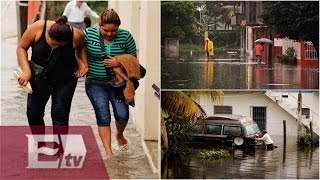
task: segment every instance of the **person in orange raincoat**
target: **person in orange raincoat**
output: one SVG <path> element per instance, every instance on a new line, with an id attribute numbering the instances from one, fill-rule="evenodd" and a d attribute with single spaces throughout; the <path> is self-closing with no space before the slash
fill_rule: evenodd
<path id="1" fill-rule="evenodd" d="M 261 65 L 262 59 L 262 54 L 264 50 L 264 44 L 262 43 L 257 43 L 255 47 L 255 53 L 256 59 L 259 65 L 260 63 Z"/>

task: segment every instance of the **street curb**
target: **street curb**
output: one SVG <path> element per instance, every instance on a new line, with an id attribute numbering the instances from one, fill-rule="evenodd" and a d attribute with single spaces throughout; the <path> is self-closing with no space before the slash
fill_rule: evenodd
<path id="1" fill-rule="evenodd" d="M 148 149 L 146 144 L 142 137 L 141 136 L 141 141 L 142 147 L 147 157 L 149 165 L 152 170 L 153 173 L 155 174 L 159 174 L 158 170 L 155 166 L 151 156 L 150 153 L 149 149 Z"/>

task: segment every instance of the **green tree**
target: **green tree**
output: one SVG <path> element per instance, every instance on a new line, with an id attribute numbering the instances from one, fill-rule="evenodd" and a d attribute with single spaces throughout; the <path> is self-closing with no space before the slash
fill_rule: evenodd
<path id="1" fill-rule="evenodd" d="M 222 91 L 161 91 L 161 106 L 162 110 L 161 117 L 161 130 L 162 144 L 162 148 L 166 153 L 170 148 L 170 144 L 172 147 L 172 139 L 167 135 L 171 132 L 167 131 L 167 124 L 168 126 L 167 120 L 172 118 L 172 113 L 179 114 L 183 114 L 185 118 L 185 122 L 189 124 L 194 124 L 198 119 L 202 119 L 206 117 L 206 114 L 204 110 L 194 99 L 199 99 L 200 96 L 204 95 L 210 98 L 214 102 L 218 102 L 222 101 L 223 93 Z M 180 148 L 175 146 L 175 150 Z"/>
<path id="2" fill-rule="evenodd" d="M 196 25 L 195 16 L 195 12 L 196 8 L 194 4 L 194 2 L 183 2 L 172 1 L 168 2 L 161 2 L 161 39 L 163 43 L 165 38 L 179 38 L 181 42 L 182 41 L 186 42 L 190 42 L 193 36 L 196 35 L 199 30 Z"/>
<path id="3" fill-rule="evenodd" d="M 262 6 L 263 10 L 261 16 L 263 22 L 274 32 L 278 34 L 283 37 L 287 37 L 291 39 L 298 40 L 303 40 L 312 42 L 318 54 L 319 42 L 319 1 L 311 1 L 289 2 L 281 1 L 275 2 L 271 2 L 263 2 Z"/>

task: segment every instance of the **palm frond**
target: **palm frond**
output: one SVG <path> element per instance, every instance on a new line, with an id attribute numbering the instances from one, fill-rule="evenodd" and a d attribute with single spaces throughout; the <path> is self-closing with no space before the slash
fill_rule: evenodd
<path id="1" fill-rule="evenodd" d="M 223 98 L 224 94 L 223 91 L 183 91 L 185 94 L 194 99 L 198 99 L 202 96 L 204 96 L 209 97 L 212 101 L 213 102 L 217 103 L 218 104 L 222 103 L 223 102 Z"/>
<path id="2" fill-rule="evenodd" d="M 173 112 L 177 112 L 185 114 L 191 124 L 195 122 L 197 118 L 205 118 L 206 114 L 204 110 L 201 105 L 196 102 L 193 98 L 199 98 L 201 94 L 202 95 L 206 95 L 210 97 L 213 102 L 218 102 L 222 101 L 223 93 L 222 91 L 168 91 L 162 91 L 161 94 L 161 106 L 163 111 Z"/>

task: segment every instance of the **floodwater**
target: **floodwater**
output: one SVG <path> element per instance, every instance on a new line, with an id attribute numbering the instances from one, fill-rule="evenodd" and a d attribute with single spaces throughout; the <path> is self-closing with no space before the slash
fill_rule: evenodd
<path id="1" fill-rule="evenodd" d="M 180 51 L 180 56 L 177 58 L 172 58 L 162 57 L 161 62 L 161 87 L 164 89 L 319 89 L 319 68 L 311 66 L 307 67 L 303 67 L 295 65 L 287 65 L 278 63 L 272 64 L 266 64 L 265 60 L 261 65 L 251 60 L 241 59 L 239 57 L 228 55 L 227 52 L 216 56 L 215 59 L 210 59 L 205 56 L 203 52 Z"/>
<path id="2" fill-rule="evenodd" d="M 261 147 L 257 147 L 250 149 L 246 149 L 226 148 L 232 156 L 225 160 L 218 160 L 214 162 L 203 162 L 197 157 L 197 153 L 204 149 L 208 150 L 212 150 L 214 147 L 207 145 L 192 144 L 191 153 L 187 156 L 180 159 L 176 158 L 162 160 L 162 178 L 183 178 L 208 179 L 212 178 L 223 179 L 227 178 L 242 179 L 319 179 L 319 148 L 298 148 L 295 143 L 296 137 L 288 137 L 286 146 L 284 147 L 282 143 L 283 142 L 282 137 L 276 136 L 272 137 L 278 147 L 272 151 L 267 151 Z"/>

